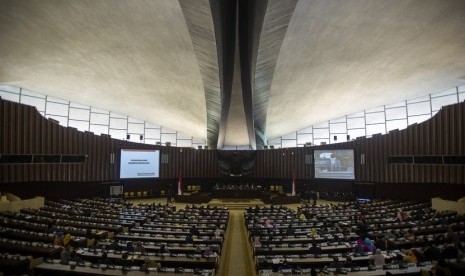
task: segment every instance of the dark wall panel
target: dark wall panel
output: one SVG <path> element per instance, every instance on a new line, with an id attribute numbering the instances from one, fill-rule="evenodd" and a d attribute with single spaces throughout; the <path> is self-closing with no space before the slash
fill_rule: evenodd
<path id="1" fill-rule="evenodd" d="M 375 196 L 381 198 L 399 199 L 410 200 L 427 200 L 436 197 L 440 197 L 446 199 L 453 200 L 457 200 L 463 197 L 465 193 L 465 185 L 448 184 L 430 183 L 401 183 L 397 184 L 387 183 L 376 183 L 375 188 Z"/>
<path id="2" fill-rule="evenodd" d="M 200 150 L 189 148 L 164 147 L 134 143 L 113 139 L 106 135 L 99 136 L 88 132 L 80 132 L 73 128 L 59 126 L 55 123 L 42 117 L 33 107 L 7 101 L 0 100 L 0 154 L 64 154 L 89 155 L 85 164 L 32 164 L 0 165 L 0 183 L 47 182 L 67 182 L 71 183 L 84 182 L 94 183 L 119 181 L 119 153 L 121 148 L 160 149 L 162 155 L 168 156 L 168 164 L 160 164 L 160 178 L 172 181 L 177 179 L 181 170 L 183 179 L 215 179 L 223 177 L 218 166 L 216 150 Z M 418 156 L 429 155 L 465 155 L 465 102 L 444 107 L 431 119 L 423 123 L 412 125 L 403 130 L 396 130 L 384 135 L 376 135 L 371 138 L 359 138 L 354 141 L 322 146 L 298 148 L 260 150 L 256 152 L 255 166 L 248 177 L 250 179 L 274 179 L 290 183 L 294 168 L 299 185 L 307 183 L 323 186 L 330 185 L 313 179 L 313 150 L 318 149 L 354 149 L 356 182 L 365 183 L 378 183 L 400 188 L 407 184 L 427 184 L 435 188 L 440 184 L 465 185 L 465 165 L 419 164 L 388 164 L 388 157 L 395 155 L 414 155 Z M 305 164 L 305 155 L 312 156 L 311 164 Z M 110 165 L 110 156 L 113 152 L 115 156 L 115 163 Z M 361 164 L 361 154 L 365 156 L 365 163 Z M 379 191 L 386 193 L 387 189 Z"/>
<path id="3" fill-rule="evenodd" d="M 464 175 L 465 165 L 453 165 L 403 164 L 388 164 L 388 156 L 397 155 L 425 156 L 432 155 L 465 155 L 464 147 L 465 135 L 464 136 L 465 122 L 464 103 L 459 103 L 454 105 L 443 107 L 443 109 L 429 120 L 419 124 L 414 124 L 403 130 L 392 131 L 386 135 L 373 137 L 368 139 L 364 138 L 357 139 L 357 145 L 360 149 L 361 153 L 365 153 L 366 157 L 366 164 L 357 169 L 357 180 L 363 182 L 404 183 L 436 183 L 465 184 L 465 179 Z"/>
<path id="4" fill-rule="evenodd" d="M 0 183 L 38 181 L 48 181 L 52 182 L 63 181 L 100 181 L 117 180 L 117 174 L 108 161 L 113 139 L 103 136 L 98 136 L 91 133 L 83 133 L 71 128 L 63 127 L 54 122 L 43 117 L 32 107 L 7 101 L 0 100 L 1 126 L 1 137 L 0 154 L 53 154 L 88 155 L 87 163 L 83 164 L 30 164 L 0 165 Z"/>

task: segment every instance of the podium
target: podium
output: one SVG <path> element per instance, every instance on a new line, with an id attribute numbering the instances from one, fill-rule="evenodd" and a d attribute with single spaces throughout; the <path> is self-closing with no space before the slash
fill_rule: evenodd
<path id="1" fill-rule="evenodd" d="M 110 186 L 110 198 L 120 198 L 120 200 L 123 196 L 123 185 L 117 185 L 115 186 Z"/>

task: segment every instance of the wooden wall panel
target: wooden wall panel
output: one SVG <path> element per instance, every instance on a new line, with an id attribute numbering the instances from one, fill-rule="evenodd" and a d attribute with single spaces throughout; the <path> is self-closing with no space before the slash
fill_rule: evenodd
<path id="1" fill-rule="evenodd" d="M 177 179 L 181 169 L 184 179 L 210 179 L 223 177 L 218 166 L 216 150 L 200 150 L 189 148 L 164 147 L 134 143 L 113 139 L 109 137 L 80 132 L 73 128 L 62 127 L 44 118 L 32 107 L 6 101 L 0 100 L 0 154 L 79 154 L 88 155 L 87 164 L 52 164 L 0 165 L 0 183 L 8 183 L 34 181 L 65 182 L 98 182 L 119 181 L 119 153 L 121 148 L 162 149 L 160 153 L 168 155 L 168 164 L 160 164 L 160 179 Z M 410 126 L 404 130 L 392 131 L 385 135 L 376 135 L 371 138 L 359 138 L 354 141 L 322 146 L 299 148 L 260 150 L 256 152 L 256 164 L 249 177 L 255 179 L 264 179 L 291 180 L 293 167 L 300 183 L 314 183 L 313 164 L 305 164 L 305 155 L 313 155 L 314 149 L 333 149 L 350 148 L 355 150 L 355 170 L 357 182 L 402 184 L 409 183 L 432 183 L 465 184 L 465 165 L 432 165 L 388 164 L 389 155 L 465 155 L 465 112 L 464 103 L 454 105 L 445 107 L 431 119 L 420 124 Z M 110 152 L 115 154 L 115 164 L 110 164 Z M 365 164 L 360 164 L 360 155 L 365 154 Z"/>

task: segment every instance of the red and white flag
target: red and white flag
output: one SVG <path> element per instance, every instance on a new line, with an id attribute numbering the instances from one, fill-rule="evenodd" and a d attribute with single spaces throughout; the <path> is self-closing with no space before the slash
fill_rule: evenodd
<path id="1" fill-rule="evenodd" d="M 181 195 L 182 195 L 183 191 L 182 193 L 182 171 L 180 168 L 179 172 L 178 185 L 178 193 L 176 194 Z"/>

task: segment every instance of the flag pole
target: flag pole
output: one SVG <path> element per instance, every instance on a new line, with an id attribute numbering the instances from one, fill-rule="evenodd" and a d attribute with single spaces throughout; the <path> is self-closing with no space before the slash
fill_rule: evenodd
<path id="1" fill-rule="evenodd" d="M 182 195 L 183 191 L 182 190 L 182 171 L 183 170 L 179 169 L 178 180 L 178 190 L 177 195 Z"/>
<path id="2" fill-rule="evenodd" d="M 292 170 L 292 178 L 293 176 L 292 185 L 292 194 L 290 195 L 295 196 L 296 194 L 296 172 L 294 167 Z"/>

